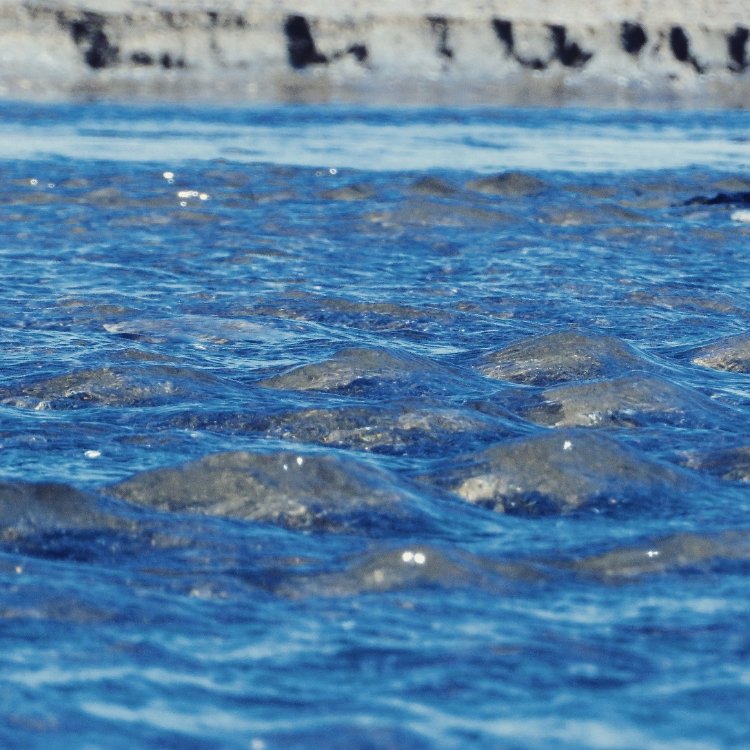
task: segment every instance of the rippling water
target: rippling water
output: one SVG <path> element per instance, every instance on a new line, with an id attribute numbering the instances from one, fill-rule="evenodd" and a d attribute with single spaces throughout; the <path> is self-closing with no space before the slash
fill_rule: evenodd
<path id="1" fill-rule="evenodd" d="M 101 104 L 84 106 L 5 105 L 0 113 L 3 368 L 0 383 L 0 544 L 2 648 L 0 742 L 4 748 L 360 748 L 743 748 L 750 743 L 745 709 L 750 698 L 750 425 L 750 173 L 750 114 L 564 111 L 131 108 Z"/>

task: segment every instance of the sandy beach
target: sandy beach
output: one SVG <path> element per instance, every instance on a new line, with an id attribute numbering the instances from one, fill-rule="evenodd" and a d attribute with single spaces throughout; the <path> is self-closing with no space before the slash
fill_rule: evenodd
<path id="1" fill-rule="evenodd" d="M 748 9 L 739 0 L 667 2 L 644 0 L 593 0 L 575 4 L 537 0 L 474 0 L 458 4 L 439 0 L 405 3 L 390 0 L 331 2 L 176 0 L 48 1 L 0 2 L 0 95 L 9 98 L 60 100 L 94 97 L 235 102 L 270 101 L 343 101 L 380 104 L 519 104 L 657 105 L 745 107 L 750 100 Z"/>

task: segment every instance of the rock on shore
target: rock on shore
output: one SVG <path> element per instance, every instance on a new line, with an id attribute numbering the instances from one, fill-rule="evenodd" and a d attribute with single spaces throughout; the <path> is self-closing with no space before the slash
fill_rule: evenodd
<path id="1" fill-rule="evenodd" d="M 585 4 L 523 0 L 472 0 L 459 4 L 436 0 L 407 4 L 386 0 L 340 2 L 272 0 L 29 0 L 23 3 L 0 0 L 0 96 L 47 98 L 97 95 L 244 101 L 346 100 L 389 103 L 595 103 L 626 104 L 674 102 L 742 106 L 750 93 L 747 8 L 738 0 L 710 3 L 706 0 L 669 0 L 656 4 L 638 0 L 589 0 Z"/>

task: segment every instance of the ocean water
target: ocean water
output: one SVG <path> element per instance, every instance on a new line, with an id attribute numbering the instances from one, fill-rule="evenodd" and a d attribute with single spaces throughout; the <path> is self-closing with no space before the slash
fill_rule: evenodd
<path id="1" fill-rule="evenodd" d="M 1 331 L 0 426 L 0 745 L 5 748 L 348 748 L 677 749 L 742 748 L 750 746 L 750 251 L 750 113 L 561 110 L 129 107 L 109 104 L 37 105 L 5 103 L 0 110 Z"/>

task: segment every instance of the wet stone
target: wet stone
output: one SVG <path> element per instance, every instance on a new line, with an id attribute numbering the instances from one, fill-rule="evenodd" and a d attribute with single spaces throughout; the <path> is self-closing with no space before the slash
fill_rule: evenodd
<path id="1" fill-rule="evenodd" d="M 484 586 L 501 589 L 506 587 L 505 581 L 493 571 L 483 567 L 480 561 L 464 553 L 450 552 L 423 544 L 417 544 L 393 549 L 379 550 L 357 555 L 345 561 L 344 570 L 316 575 L 306 575 L 288 579 L 279 593 L 294 596 L 322 595 L 327 596 L 349 596 L 360 593 L 405 590 L 412 591 L 421 587 L 446 588 Z"/>
<path id="2" fill-rule="evenodd" d="M 366 185 L 354 184 L 340 187 L 325 191 L 321 194 L 324 199 L 328 200 L 349 202 L 350 201 L 359 201 L 366 200 L 373 197 L 374 193 L 372 189 Z"/>
<path id="3" fill-rule="evenodd" d="M 648 369 L 648 363 L 627 344 L 614 337 L 577 330 L 565 330 L 518 341 L 486 357 L 479 369 L 482 374 L 491 378 L 538 386 L 619 375 L 635 369 Z"/>
<path id="4" fill-rule="evenodd" d="M 80 371 L 0 390 L 0 403 L 22 408 L 30 408 L 38 411 L 50 409 L 73 409 L 91 407 L 126 407 L 150 405 L 202 391 L 211 380 L 208 376 L 183 368 L 162 366 L 132 368 L 112 368 L 106 367 Z"/>
<path id="5" fill-rule="evenodd" d="M 646 217 L 633 211 L 628 210 L 615 204 L 600 204 L 585 208 L 576 208 L 559 210 L 554 207 L 545 209 L 541 215 L 541 220 L 552 225 L 565 227 L 610 224 L 626 224 L 629 229 L 633 230 L 632 224 L 640 224 L 646 222 Z"/>
<path id="6" fill-rule="evenodd" d="M 728 481 L 750 483 L 750 444 L 701 452 L 695 451 L 688 453 L 685 457 L 684 464 L 690 468 L 702 471 Z"/>
<path id="7" fill-rule="evenodd" d="M 651 305 L 671 309 L 693 312 L 726 314 L 747 317 L 747 311 L 736 304 L 736 300 L 730 295 L 714 293 L 708 296 L 694 290 L 688 295 L 662 290 L 652 291 L 637 291 L 629 294 L 627 298 L 640 305 Z"/>
<path id="8" fill-rule="evenodd" d="M 617 188 L 610 184 L 594 184 L 585 182 L 581 184 L 566 184 L 562 189 L 567 192 L 593 199 L 603 199 L 614 198 L 617 194 Z"/>
<path id="9" fill-rule="evenodd" d="M 121 206 L 127 203 L 126 195 L 120 189 L 113 187 L 104 187 L 88 192 L 78 200 L 84 203 L 90 203 L 100 207 L 108 207 Z"/>
<path id="10" fill-rule="evenodd" d="M 739 192 L 721 192 L 709 196 L 705 195 L 696 196 L 686 201 L 686 205 L 706 205 L 708 206 L 721 205 L 742 206 L 750 203 L 750 191 L 741 191 Z"/>
<path id="11" fill-rule="evenodd" d="M 458 204 L 448 205 L 442 202 L 409 198 L 402 206 L 395 210 L 381 210 L 365 215 L 368 221 L 381 227 L 403 229 L 415 226 L 469 228 L 474 230 L 478 227 L 487 227 L 518 222 L 518 218 L 509 213 L 490 208 Z"/>
<path id="12" fill-rule="evenodd" d="M 709 535 L 679 533 L 656 539 L 645 540 L 631 545 L 625 545 L 600 554 L 584 557 L 574 562 L 571 566 L 576 572 L 606 581 L 614 581 L 664 573 L 690 567 L 706 567 L 720 559 L 739 560 L 750 560 L 750 534 L 746 531 Z"/>
<path id="13" fill-rule="evenodd" d="M 710 186 L 713 190 L 725 192 L 750 192 L 750 181 L 745 176 L 737 175 L 732 175 L 719 179 L 712 182 Z"/>
<path id="14" fill-rule="evenodd" d="M 720 417 L 721 408 L 699 393 L 657 377 L 636 374 L 621 378 L 560 386 L 543 391 L 540 396 L 542 403 L 523 412 L 524 417 L 535 423 L 553 427 L 583 426 L 588 427 L 633 427 L 651 424 L 655 422 L 679 425 L 714 424 Z"/>
<path id="15" fill-rule="evenodd" d="M 520 198 L 533 196 L 542 192 L 548 186 L 540 179 L 527 173 L 511 171 L 475 179 L 468 182 L 467 186 L 470 190 L 489 195 L 507 198 Z"/>
<path id="16" fill-rule="evenodd" d="M 415 356 L 400 353 L 396 355 L 381 349 L 374 349 L 353 347 L 341 350 L 330 358 L 321 362 L 300 366 L 278 375 L 260 381 L 259 385 L 270 388 L 300 391 L 316 391 L 331 392 L 349 390 L 358 386 L 370 389 L 384 383 L 403 383 L 442 374 L 439 366 Z"/>
<path id="17" fill-rule="evenodd" d="M 410 330 L 424 330 L 433 326 L 448 324 L 452 319 L 452 315 L 446 311 L 430 307 L 418 308 L 406 304 L 394 303 L 359 302 L 349 299 L 332 297 L 310 299 L 301 308 L 307 318 L 327 324 L 377 331 Z"/>
<path id="18" fill-rule="evenodd" d="M 750 372 L 750 333 L 727 337 L 700 348 L 695 352 L 692 359 L 693 363 L 707 368 L 724 371 L 747 373 Z"/>
<path id="19" fill-rule="evenodd" d="M 232 452 L 215 454 L 181 466 L 144 472 L 109 488 L 108 493 L 134 504 L 168 512 L 201 514 L 277 524 L 294 529 L 333 531 L 355 530 L 357 526 L 380 525 L 390 526 L 413 516 L 412 495 L 400 487 L 392 475 L 369 464 L 346 457 L 281 451 L 273 453 Z"/>
<path id="20" fill-rule="evenodd" d="M 127 528 L 128 523 L 99 509 L 94 497 L 62 483 L 37 483 L 4 481 L 0 483 L 0 538 L 11 539 L 31 533 L 61 530 L 101 529 Z"/>
<path id="21" fill-rule="evenodd" d="M 379 408 L 358 407 L 329 409 L 311 409 L 272 416 L 265 429 L 267 436 L 302 442 L 318 443 L 336 447 L 345 447 L 388 454 L 420 454 L 443 453 L 451 443 L 458 443 L 465 447 L 473 442 L 487 443 L 515 434 L 506 423 L 467 410 L 442 408 L 421 408 L 403 406 Z"/>
<path id="22" fill-rule="evenodd" d="M 207 345 L 216 345 L 221 346 L 231 343 L 251 341 L 283 340 L 289 338 L 290 334 L 276 325 L 246 320 L 203 315 L 183 315 L 176 319 L 137 319 L 117 321 L 102 324 L 104 330 L 114 337 L 151 344 L 164 344 L 168 342 L 183 343 L 199 349 Z"/>
<path id="23" fill-rule="evenodd" d="M 444 180 L 434 176 L 428 176 L 416 179 L 410 187 L 411 191 L 418 194 L 435 197 L 447 197 L 455 195 L 457 191 L 456 188 Z"/>
<path id="24" fill-rule="evenodd" d="M 562 513 L 586 506 L 603 509 L 637 500 L 659 503 L 695 484 L 693 479 L 679 469 L 655 461 L 599 433 L 572 429 L 563 429 L 502 443 L 459 461 L 453 469 L 449 468 L 432 479 L 469 502 L 499 512 L 530 516 Z"/>

